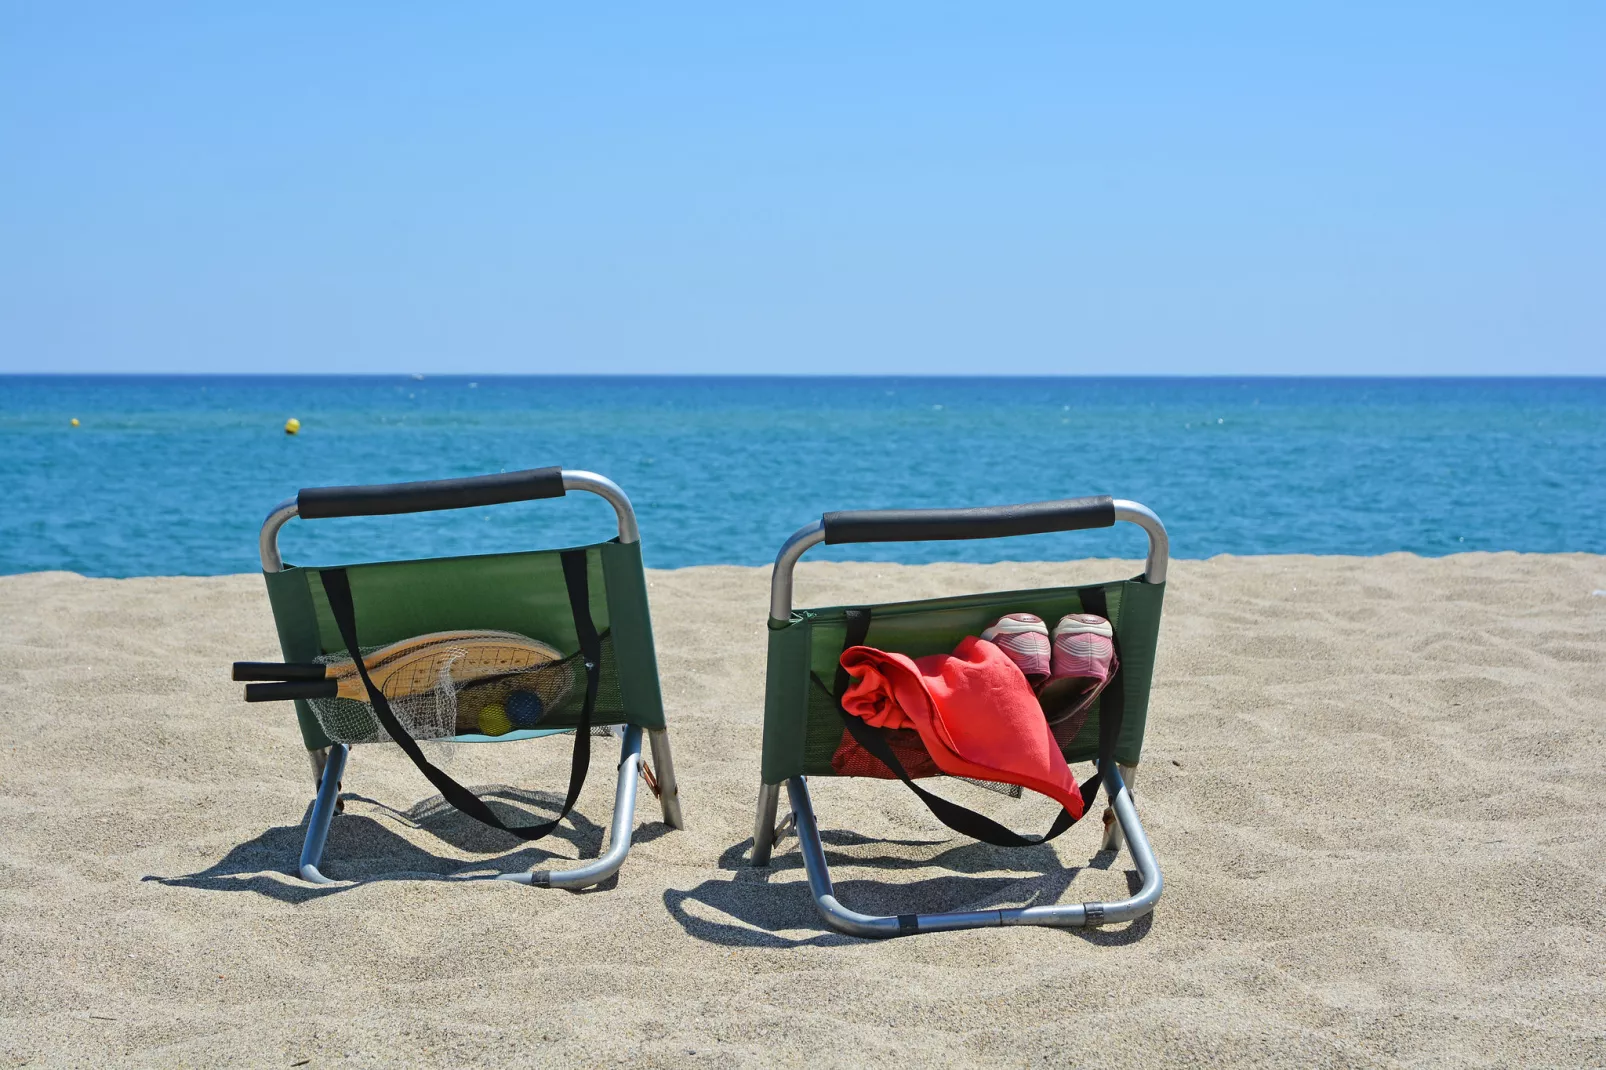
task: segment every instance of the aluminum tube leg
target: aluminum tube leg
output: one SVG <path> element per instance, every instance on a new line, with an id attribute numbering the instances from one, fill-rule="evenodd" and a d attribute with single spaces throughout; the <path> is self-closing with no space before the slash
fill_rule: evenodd
<path id="1" fill-rule="evenodd" d="M 1130 789 L 1117 793 L 1115 807 L 1120 825 L 1125 831 L 1127 843 L 1142 881 L 1139 891 L 1133 896 L 1117 903 L 1105 904 L 1102 919 L 1089 919 L 1090 923 L 1120 924 L 1153 912 L 1163 892 L 1163 879 L 1155 857 L 1137 815 Z"/>
<path id="2" fill-rule="evenodd" d="M 810 889 L 820 913 L 832 928 L 854 936 L 880 938 L 930 932 L 1005 925 L 1036 925 L 1062 927 L 1093 926 L 1128 922 L 1154 911 L 1163 889 L 1160 871 L 1118 768 L 1113 771 L 1108 787 L 1114 796 L 1114 809 L 1143 882 L 1137 893 L 1126 899 L 1109 903 L 1099 902 L 979 911 L 965 911 L 889 916 L 867 916 L 845 907 L 836 899 L 804 778 L 791 778 L 788 787 Z"/>
<path id="3" fill-rule="evenodd" d="M 797 776 L 786 781 L 810 890 L 818 910 L 832 928 L 854 936 L 884 938 L 901 934 L 900 919 L 892 916 L 876 917 L 862 914 L 845 907 L 836 899 L 807 788 L 805 777 Z"/>
<path id="4" fill-rule="evenodd" d="M 886 938 L 930 932 L 1003 925 L 1002 912 L 997 910 L 874 916 L 860 913 L 844 906 L 835 896 L 805 780 L 795 776 L 787 782 L 796 827 L 811 892 L 819 913 L 833 929 L 854 936 L 869 938 Z"/>
<path id="5" fill-rule="evenodd" d="M 760 783 L 754 833 L 754 844 L 751 855 L 751 864 L 756 867 L 763 867 L 769 864 L 772 848 L 775 841 L 776 816 L 778 804 L 780 785 Z"/>
<path id="6" fill-rule="evenodd" d="M 589 864 L 565 871 L 538 871 L 499 875 L 496 879 L 547 887 L 579 889 L 600 883 L 615 874 L 623 863 L 631 845 L 642 741 L 642 728 L 633 725 L 627 727 L 622 745 L 622 753 L 608 848 L 606 852 Z"/>
<path id="7" fill-rule="evenodd" d="M 1163 889 L 1163 878 L 1136 811 L 1130 791 L 1119 779 L 1115 785 L 1114 809 L 1142 882 L 1139 891 L 1127 899 L 1111 903 L 1093 902 L 1079 904 L 1021 908 L 1002 911 L 1004 925 L 1042 925 L 1064 927 L 1094 926 L 1129 922 L 1152 912 L 1160 899 Z"/>
<path id="8" fill-rule="evenodd" d="M 324 754 L 318 791 L 309 821 L 307 833 L 300 859 L 299 870 L 302 879 L 315 884 L 331 884 L 335 882 L 321 874 L 318 868 L 325 846 L 330 824 L 337 810 L 339 789 L 349 751 L 347 745 L 335 744 Z M 315 769 L 318 765 L 317 752 L 313 752 Z"/>
<path id="9" fill-rule="evenodd" d="M 1103 816 L 1104 832 L 1101 850 L 1110 850 L 1119 851 L 1123 845 L 1122 827 L 1118 821 L 1114 806 L 1107 806 Z M 1118 764 L 1118 769 L 1129 792 L 1135 780 L 1137 766 Z"/>
<path id="10" fill-rule="evenodd" d="M 669 738 L 666 729 L 654 729 L 649 732 L 653 768 L 656 772 L 660 805 L 665 823 L 678 830 L 684 830 L 684 824 Z"/>

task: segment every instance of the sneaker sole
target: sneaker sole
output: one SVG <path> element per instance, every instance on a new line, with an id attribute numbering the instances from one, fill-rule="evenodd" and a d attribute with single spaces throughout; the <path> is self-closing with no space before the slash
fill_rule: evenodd
<path id="1" fill-rule="evenodd" d="M 1049 631 L 1046 625 L 1040 621 L 1034 622 L 1011 620 L 1006 623 L 1001 621 L 991 626 L 982 632 L 979 638 L 988 641 L 994 641 L 997 636 L 1004 635 L 1039 634 L 1049 639 Z"/>
<path id="2" fill-rule="evenodd" d="M 1079 621 L 1068 619 L 1062 619 L 1056 626 L 1053 632 L 1053 638 L 1057 640 L 1062 635 L 1091 634 L 1113 639 L 1113 627 L 1106 621 L 1098 623 Z"/>

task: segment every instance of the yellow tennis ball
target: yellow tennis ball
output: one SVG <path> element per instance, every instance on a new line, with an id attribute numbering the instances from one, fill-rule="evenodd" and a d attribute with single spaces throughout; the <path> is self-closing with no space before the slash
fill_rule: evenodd
<path id="1" fill-rule="evenodd" d="M 285 422 L 284 429 L 285 433 L 289 435 L 294 435 L 299 432 L 301 425 L 299 420 L 292 417 Z"/>
<path id="2" fill-rule="evenodd" d="M 80 421 L 76 418 L 72 418 L 69 424 L 73 427 L 76 427 L 80 426 Z"/>
<path id="3" fill-rule="evenodd" d="M 492 736 L 498 736 L 509 732 L 513 726 L 503 706 L 499 703 L 489 703 L 480 710 L 477 721 L 481 734 Z"/>

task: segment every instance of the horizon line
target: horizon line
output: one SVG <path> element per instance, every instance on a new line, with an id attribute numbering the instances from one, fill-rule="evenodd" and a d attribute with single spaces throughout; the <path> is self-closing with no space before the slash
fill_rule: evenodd
<path id="1" fill-rule="evenodd" d="M 284 379 L 288 378 L 450 380 L 543 379 L 685 379 L 780 380 L 900 379 L 905 380 L 1264 380 L 1413 381 L 1606 380 L 1606 373 L 1469 373 L 1453 374 L 1387 373 L 1217 373 L 1035 374 L 1013 373 L 992 374 L 867 372 L 815 373 L 653 372 L 468 372 L 342 372 L 320 371 L 271 372 L 124 371 L 26 372 L 0 371 L 0 378 L 68 379 L 72 378 L 139 379 Z"/>

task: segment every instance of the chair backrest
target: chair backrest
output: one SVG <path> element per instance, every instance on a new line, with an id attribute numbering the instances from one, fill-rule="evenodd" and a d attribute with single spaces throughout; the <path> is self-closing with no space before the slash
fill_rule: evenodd
<path id="1" fill-rule="evenodd" d="M 1083 601 L 1092 591 L 1102 592 L 1104 612 L 1115 630 L 1121 655 L 1124 707 L 1115 760 L 1136 765 L 1141 753 L 1165 582 L 1169 544 L 1163 526 L 1150 510 L 1136 503 L 1106 497 L 980 509 L 884 511 L 830 514 L 793 534 L 778 555 L 772 580 L 762 779 L 772 785 L 795 775 L 842 776 L 831 760 L 843 743 L 845 724 L 831 689 L 846 636 L 846 610 L 870 608 L 868 645 L 917 657 L 950 651 L 966 635 L 977 635 L 1005 612 L 1031 612 L 1053 625 L 1065 613 L 1087 611 Z M 992 592 L 901 603 L 796 610 L 791 607 L 792 571 L 803 551 L 818 543 L 984 538 L 1110 526 L 1119 520 L 1139 524 L 1149 535 L 1149 557 L 1142 577 L 1094 585 L 1009 592 Z M 1098 749 L 1101 698 L 1073 737 L 1060 740 L 1067 761 L 1092 760 Z"/>
<path id="2" fill-rule="evenodd" d="M 1084 611 L 1083 598 L 1088 591 L 1103 590 L 1108 615 L 1120 644 L 1125 707 L 1115 758 L 1123 764 L 1137 764 L 1141 753 L 1165 582 L 1150 583 L 1137 579 L 1090 586 L 989 593 L 872 606 L 867 645 L 915 656 L 949 652 L 966 635 L 976 635 L 1005 612 L 1031 612 L 1052 624 L 1066 613 Z M 774 784 L 796 775 L 836 776 L 831 759 L 843 741 L 845 725 L 831 689 L 846 633 L 845 611 L 855 606 L 797 610 L 786 623 L 770 622 L 763 751 L 763 781 Z M 1076 735 L 1062 746 L 1068 762 L 1091 760 L 1096 756 L 1102 702 L 1098 701 Z"/>
<path id="3" fill-rule="evenodd" d="M 640 546 L 628 501 L 614 484 L 591 473 L 563 472 L 555 493 L 551 485 L 558 469 L 477 480 L 449 480 L 420 484 L 304 491 L 271 513 L 262 540 L 265 580 L 284 659 L 294 663 L 346 652 L 319 577 L 325 567 L 346 569 L 361 640 L 365 649 L 429 633 L 462 629 L 510 631 L 543 641 L 567 656 L 577 654 L 580 646 L 562 566 L 563 549 L 321 567 L 284 566 L 277 553 L 277 529 L 292 515 L 308 516 L 373 515 L 487 504 L 561 495 L 565 486 L 603 494 L 618 510 L 620 535 L 609 541 L 576 548 L 586 554 L 591 619 L 603 637 L 603 656 L 593 725 L 631 724 L 654 730 L 665 726 Z M 295 701 L 303 740 L 311 751 L 331 744 L 305 700 Z M 542 729 L 573 726 L 577 710 L 552 710 Z M 343 504 L 333 509 L 315 496 L 327 492 Z M 509 490 L 510 477 L 526 476 L 524 490 Z"/>

